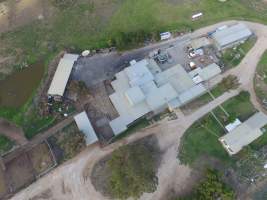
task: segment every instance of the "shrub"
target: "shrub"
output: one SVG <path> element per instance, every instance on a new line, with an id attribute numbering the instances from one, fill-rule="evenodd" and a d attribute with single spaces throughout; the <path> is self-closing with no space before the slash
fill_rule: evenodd
<path id="1" fill-rule="evenodd" d="M 206 173 L 206 176 L 204 180 L 200 183 L 192 194 L 192 195 L 186 197 L 178 198 L 177 200 L 227 200 L 233 200 L 235 199 L 235 195 L 234 191 L 223 182 L 220 175 L 217 170 L 208 169 Z"/>
<path id="2" fill-rule="evenodd" d="M 221 86 L 227 90 L 235 89 L 238 88 L 239 84 L 240 84 L 237 77 L 233 75 L 230 75 L 222 79 L 221 83 L 219 84 L 223 85 Z"/>
<path id="3" fill-rule="evenodd" d="M 158 181 L 156 175 L 156 160 L 152 152 L 143 144 L 137 144 L 131 145 L 124 146 L 113 152 L 112 157 L 108 162 L 109 167 L 111 172 L 111 176 L 109 180 L 109 189 L 111 194 L 114 198 L 125 199 L 129 197 L 137 198 L 141 196 L 145 192 L 150 193 L 155 191 L 157 186 Z"/>

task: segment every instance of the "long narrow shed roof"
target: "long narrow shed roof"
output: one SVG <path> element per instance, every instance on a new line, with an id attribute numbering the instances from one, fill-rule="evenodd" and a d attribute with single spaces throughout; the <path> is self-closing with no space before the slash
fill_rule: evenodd
<path id="1" fill-rule="evenodd" d="M 98 139 L 96 135 L 96 133 L 85 111 L 82 112 L 74 117 L 76 123 L 80 131 L 85 135 L 86 143 L 88 145 L 95 143 Z"/>
<path id="2" fill-rule="evenodd" d="M 239 152 L 243 147 L 249 144 L 255 140 L 263 134 L 261 130 L 262 127 L 267 124 L 267 117 L 264 113 L 259 112 L 253 115 L 253 116 L 233 130 L 219 139 L 222 143 L 223 145 L 229 153 L 230 154 L 235 154 Z"/>
<path id="3" fill-rule="evenodd" d="M 242 23 L 238 23 L 238 24 L 231 26 L 222 30 L 216 31 L 212 36 L 220 47 L 223 47 L 236 42 L 243 39 L 248 37 L 252 35 L 252 32 L 248 29 L 246 25 Z"/>
<path id="4" fill-rule="evenodd" d="M 78 55 L 72 54 L 65 54 L 63 58 L 60 61 L 58 65 L 57 69 L 55 73 L 49 89 L 48 91 L 48 95 L 56 95 L 63 96 L 67 83 L 73 67 L 74 63 L 78 58 Z"/>

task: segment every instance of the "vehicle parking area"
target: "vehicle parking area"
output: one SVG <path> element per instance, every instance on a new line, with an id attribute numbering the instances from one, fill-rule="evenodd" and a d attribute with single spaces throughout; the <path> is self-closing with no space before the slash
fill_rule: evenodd
<path id="1" fill-rule="evenodd" d="M 210 64 L 215 63 L 213 62 L 218 63 L 220 62 L 217 55 L 217 50 L 211 45 L 204 46 L 197 49 L 193 49 L 190 44 L 192 40 L 188 40 L 183 42 L 177 43 L 175 43 L 166 48 L 160 49 L 158 49 L 150 53 L 150 57 L 153 57 L 154 59 L 157 63 L 162 71 L 166 70 L 175 65 L 179 64 L 183 66 L 187 72 L 188 72 L 198 67 L 203 68 Z"/>

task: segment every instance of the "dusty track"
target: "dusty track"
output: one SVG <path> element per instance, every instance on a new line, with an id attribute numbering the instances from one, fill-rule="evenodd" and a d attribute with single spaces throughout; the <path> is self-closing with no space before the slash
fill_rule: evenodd
<path id="1" fill-rule="evenodd" d="M 235 74 L 239 79 L 241 84 L 239 89 L 224 94 L 210 103 L 200 108 L 195 112 L 189 115 L 185 116 L 181 113 L 177 111 L 178 119 L 171 121 L 162 121 L 156 125 L 145 129 L 130 136 L 107 147 L 102 149 L 96 145 L 89 147 L 75 158 L 56 169 L 27 188 L 15 195 L 12 199 L 17 200 L 26 200 L 37 197 L 49 191 L 49 195 L 47 199 L 82 200 L 102 200 L 107 199 L 94 189 L 89 179 L 84 178 L 83 174 L 89 172 L 97 161 L 120 146 L 144 137 L 151 134 L 155 134 L 158 138 L 161 149 L 164 150 L 163 160 L 158 172 L 159 184 L 157 191 L 151 194 L 144 194 L 140 199 L 148 200 L 163 199 L 168 191 L 172 189 L 178 192 L 184 188 L 190 179 L 190 175 L 191 169 L 178 163 L 176 156 L 180 138 L 188 127 L 198 119 L 210 111 L 214 108 L 230 98 L 238 94 L 242 89 L 249 90 L 252 96 L 252 103 L 260 110 L 262 110 L 256 99 L 253 89 L 253 78 L 256 67 L 259 60 L 264 51 L 267 47 L 267 26 L 255 23 L 245 22 L 255 33 L 258 38 L 256 45 L 250 50 L 239 66 L 218 77 L 211 81 L 211 84 L 214 84 L 229 74 Z M 201 29 L 191 34 L 192 37 L 204 34 L 211 30 L 224 24 L 231 24 L 235 21 L 228 21 Z"/>
<path id="2" fill-rule="evenodd" d="M 7 121 L 7 120 L 0 118 L 0 134 L 2 134 L 11 139 L 12 140 L 14 140 L 17 144 L 22 145 L 26 143 L 27 143 L 27 139 L 25 137 L 22 129 L 17 127 L 16 125 L 12 123 Z"/>

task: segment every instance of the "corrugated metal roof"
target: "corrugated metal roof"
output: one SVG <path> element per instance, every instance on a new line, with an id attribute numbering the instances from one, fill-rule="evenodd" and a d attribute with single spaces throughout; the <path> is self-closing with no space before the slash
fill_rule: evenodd
<path id="1" fill-rule="evenodd" d="M 232 155 L 237 153 L 245 146 L 249 144 L 255 140 L 263 134 L 261 130 L 260 130 L 263 126 L 267 124 L 267 117 L 264 113 L 259 112 L 253 115 L 253 116 L 230 132 L 219 139 L 228 152 Z"/>
<path id="2" fill-rule="evenodd" d="M 154 78 L 154 77 L 147 67 L 148 63 L 149 62 L 145 59 L 143 60 L 138 62 L 124 69 L 124 70 L 127 75 L 129 79 L 129 83 L 132 87 L 137 86 L 139 86 L 148 82 L 152 81 Z"/>
<path id="3" fill-rule="evenodd" d="M 63 58 L 60 61 L 58 65 L 57 69 L 55 73 L 49 89 L 48 91 L 48 95 L 56 95 L 63 96 L 65 91 L 66 86 L 70 75 L 75 61 L 77 60 L 78 56 L 79 55 L 69 54 L 65 54 Z"/>
<path id="4" fill-rule="evenodd" d="M 153 77 L 151 79 L 149 74 L 148 79 L 146 70 L 150 70 L 146 66 L 149 61 L 145 60 L 136 63 L 122 71 L 116 74 L 116 80 L 112 81 L 112 86 L 116 91 L 110 96 L 110 100 L 119 114 L 119 117 L 110 122 L 110 126 L 116 135 L 124 131 L 129 124 L 141 117 L 152 111 L 157 111 L 166 107 L 175 108 L 185 103 L 202 94 L 206 91 L 203 85 L 196 85 L 189 75 L 181 65 L 177 65 L 160 73 L 156 73 L 155 77 L 150 73 Z M 138 71 L 134 70 L 135 67 L 139 68 Z M 134 81 L 130 83 L 131 80 Z"/>
<path id="5" fill-rule="evenodd" d="M 112 130 L 115 135 L 117 135 L 121 133 L 126 130 L 127 130 L 127 126 L 125 126 L 129 124 L 129 120 L 126 119 L 125 116 L 118 116 L 120 117 L 116 118 L 109 123 Z"/>
<path id="6" fill-rule="evenodd" d="M 163 106 L 167 107 L 167 103 L 172 100 L 176 98 L 178 95 L 178 94 L 172 86 L 168 83 L 164 85 L 153 91 L 147 95 L 146 101 L 151 110 L 155 111 L 158 109 L 162 108 Z"/>
<path id="7" fill-rule="evenodd" d="M 197 84 L 199 85 L 196 85 L 187 90 L 179 95 L 179 99 L 182 105 L 186 104 L 187 103 L 197 97 L 205 93 L 206 91 L 205 87 L 201 84 Z"/>
<path id="8" fill-rule="evenodd" d="M 98 139 L 89 119 L 85 111 L 84 111 L 74 117 L 76 123 L 79 129 L 85 136 L 86 144 L 89 145 L 94 143 L 99 140 Z"/>
<path id="9" fill-rule="evenodd" d="M 199 67 L 189 72 L 190 77 L 193 79 L 195 77 L 200 76 L 203 81 L 205 81 L 209 80 L 217 75 L 219 75 L 221 73 L 221 69 L 220 68 L 216 63 L 213 63 L 203 68 L 201 68 Z"/>
<path id="10" fill-rule="evenodd" d="M 216 31 L 212 36 L 218 45 L 222 48 L 225 46 L 226 46 L 244 39 L 247 38 L 252 35 L 252 32 L 247 28 L 245 24 L 241 23 L 238 23 L 238 24 L 231 26 L 219 31 Z"/>
<path id="11" fill-rule="evenodd" d="M 141 88 L 137 86 L 132 88 L 131 88 L 126 91 L 125 94 L 125 95 L 132 106 L 137 104 L 145 100 L 145 96 L 141 89 L 139 89 Z"/>
<path id="12" fill-rule="evenodd" d="M 155 81 L 159 86 L 163 85 L 167 83 L 170 83 L 177 92 L 179 93 L 183 92 L 189 88 L 193 87 L 195 84 L 189 75 L 185 70 L 179 63 L 178 65 L 174 66 L 173 67 L 166 70 L 161 73 L 157 74 L 155 77 Z"/>
<path id="13" fill-rule="evenodd" d="M 221 69 L 220 68 L 216 63 L 213 63 L 203 68 L 201 73 L 200 74 L 201 78 L 206 81 L 212 78 L 221 73 Z"/>

